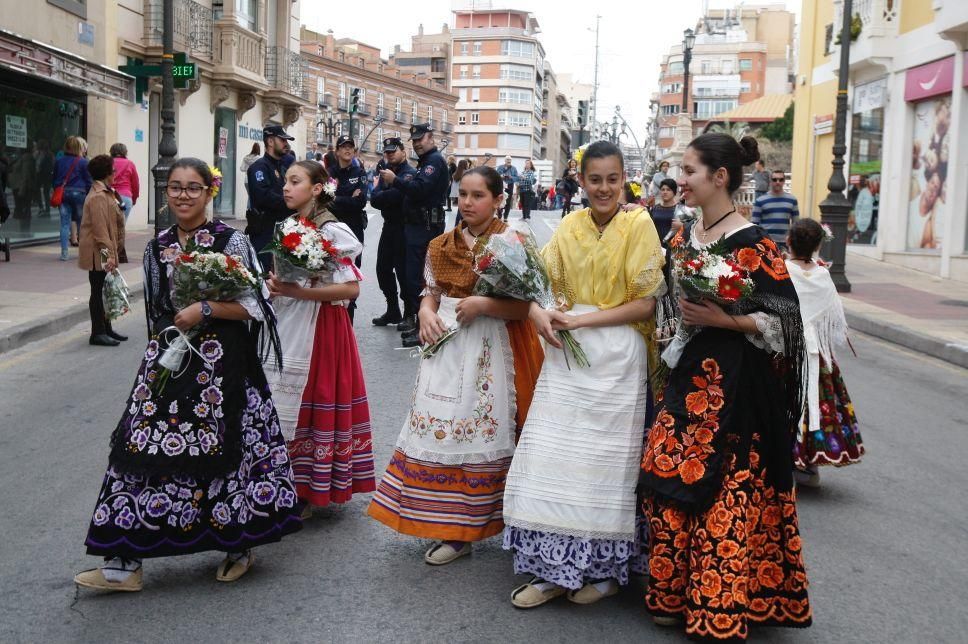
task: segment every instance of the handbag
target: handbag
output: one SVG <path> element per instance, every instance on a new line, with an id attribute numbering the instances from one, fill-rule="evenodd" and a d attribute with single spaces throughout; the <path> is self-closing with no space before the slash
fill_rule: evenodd
<path id="1" fill-rule="evenodd" d="M 60 207 L 63 201 L 64 191 L 67 184 L 74 169 L 80 158 L 81 157 L 76 157 L 65 176 L 64 180 L 61 185 L 55 187 L 50 196 L 50 205 L 53 207 Z"/>

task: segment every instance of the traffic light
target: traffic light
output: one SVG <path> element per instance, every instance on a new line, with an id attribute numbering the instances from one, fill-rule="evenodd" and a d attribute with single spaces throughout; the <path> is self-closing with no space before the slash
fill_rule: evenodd
<path id="1" fill-rule="evenodd" d="M 587 101 L 579 100 L 578 105 L 577 121 L 578 121 L 579 128 L 583 128 L 586 124 L 587 105 Z"/>
<path id="2" fill-rule="evenodd" d="M 360 88 L 354 88 L 351 92 L 350 109 L 350 113 L 356 113 L 358 110 L 360 94 Z"/>

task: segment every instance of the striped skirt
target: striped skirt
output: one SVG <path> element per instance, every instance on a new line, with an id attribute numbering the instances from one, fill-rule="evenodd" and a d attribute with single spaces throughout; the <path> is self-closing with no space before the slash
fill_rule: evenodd
<path id="1" fill-rule="evenodd" d="M 300 500 L 319 506 L 348 502 L 354 493 L 372 492 L 375 488 L 375 481 L 369 411 L 365 384 L 354 333 L 346 310 L 343 306 L 322 305 L 318 314 L 310 368 L 299 411 L 294 437 L 288 444 L 296 489 Z"/>
<path id="2" fill-rule="evenodd" d="M 425 538 L 469 542 L 478 541 L 500 533 L 502 529 L 503 498 L 505 477 L 511 461 L 510 457 L 487 463 L 447 465 L 423 461 L 409 457 L 398 448 L 394 453 L 369 508 L 369 515 L 400 533 Z"/>

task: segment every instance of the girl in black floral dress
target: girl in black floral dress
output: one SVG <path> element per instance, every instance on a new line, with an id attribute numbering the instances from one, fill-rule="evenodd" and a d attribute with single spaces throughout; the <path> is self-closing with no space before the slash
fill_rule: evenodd
<path id="1" fill-rule="evenodd" d="M 144 257 L 145 296 L 149 341 L 121 420 L 112 435 L 109 462 L 86 539 L 88 554 L 105 557 L 103 566 L 76 575 L 77 585 L 104 590 L 137 591 L 142 589 L 142 559 L 217 550 L 227 553 L 215 576 L 220 581 L 234 581 L 246 573 L 253 563 L 252 547 L 276 541 L 301 527 L 289 458 L 263 371 L 256 340 L 260 324 L 265 326 L 263 337 L 274 338 L 274 317 L 263 292 L 251 291 L 237 301 L 197 302 L 177 311 L 171 301 L 172 261 L 188 248 L 232 256 L 255 274 L 262 270 L 246 236 L 221 222 L 206 220 L 206 207 L 218 189 L 208 165 L 198 159 L 184 158 L 173 164 L 167 181 L 168 206 L 178 223 L 148 243 Z M 186 363 L 162 387 L 154 386 L 160 374 L 159 359 L 178 331 L 196 329 Z"/>
<path id="2" fill-rule="evenodd" d="M 692 639 L 745 641 L 750 625 L 806 627 L 812 622 L 792 478 L 792 447 L 802 410 L 801 380 L 804 356 L 804 337 L 797 297 L 782 257 L 766 232 L 737 213 L 731 197 L 742 181 L 742 167 L 760 158 L 756 141 L 748 136 L 738 143 L 726 134 L 703 134 L 691 142 L 684 155 L 679 183 L 686 206 L 702 206 L 702 218 L 678 231 L 669 243 L 674 301 L 667 302 L 681 322 L 701 329 L 683 344 L 673 341 L 662 357 L 672 369 L 643 453 L 641 484 L 646 497 L 643 508 L 649 527 L 649 574 L 645 605 L 659 625 L 682 624 Z M 689 301 L 682 296 L 675 270 L 715 245 L 748 272 L 754 291 L 726 309 L 709 300 Z"/>

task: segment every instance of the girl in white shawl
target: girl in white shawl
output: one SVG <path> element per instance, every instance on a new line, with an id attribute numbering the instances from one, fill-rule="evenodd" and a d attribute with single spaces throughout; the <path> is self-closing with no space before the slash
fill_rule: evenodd
<path id="1" fill-rule="evenodd" d="M 821 244 L 829 233 L 813 219 L 800 219 L 791 226 L 787 242 L 792 255 L 786 264 L 799 298 L 808 355 L 808 368 L 806 378 L 807 403 L 794 451 L 797 482 L 814 488 L 819 485 L 818 465 L 842 466 L 857 462 L 865 452 L 854 410 L 835 358 L 834 347 L 847 342 L 847 327 L 842 304 L 828 270 L 816 257 Z"/>

